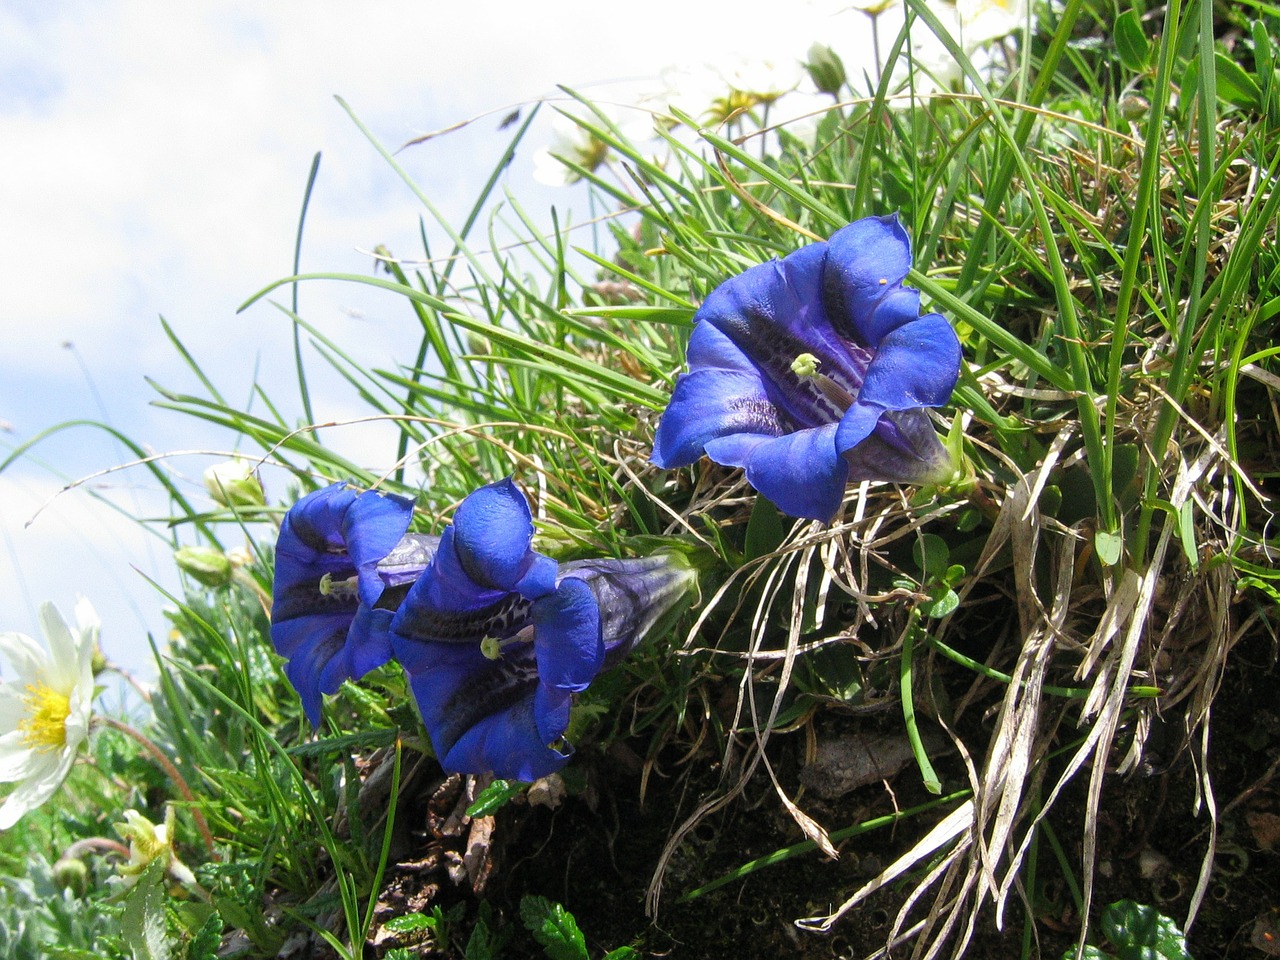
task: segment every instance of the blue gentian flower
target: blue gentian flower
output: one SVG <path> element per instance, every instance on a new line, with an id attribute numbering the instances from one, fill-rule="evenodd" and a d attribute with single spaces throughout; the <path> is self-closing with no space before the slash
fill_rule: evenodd
<path id="1" fill-rule="evenodd" d="M 688 349 L 689 372 L 680 376 L 657 431 L 652 461 L 665 469 L 688 465 L 704 454 L 722 465 L 744 467 L 750 484 L 790 516 L 830 521 L 839 509 L 847 483 L 863 479 L 925 484 L 944 480 L 954 469 L 924 410 L 948 402 L 959 374 L 961 355 L 957 334 L 939 313 L 920 314 L 920 292 L 902 284 L 911 264 L 910 240 L 895 215 L 861 219 L 837 231 L 828 241 L 808 245 L 779 260 L 752 267 L 718 286 L 699 308 Z"/>
<path id="2" fill-rule="evenodd" d="M 527 500 L 509 479 L 478 489 L 460 505 L 431 563 L 404 598 L 391 622 L 395 658 L 403 665 L 437 755 L 444 769 L 531 782 L 564 766 L 572 750 L 561 740 L 568 725 L 572 695 L 585 689 L 604 666 L 620 659 L 688 591 L 694 573 L 678 557 L 593 561 L 561 565 L 531 549 L 533 526 Z"/>
<path id="3" fill-rule="evenodd" d="M 289 660 L 285 671 L 301 698 L 306 714 L 313 724 L 319 724 L 321 695 L 334 693 L 344 680 L 359 677 L 390 659 L 389 611 L 379 609 L 424 569 L 435 551 L 436 538 L 406 533 L 412 516 L 413 501 L 400 496 L 357 490 L 342 481 L 302 497 L 286 514 L 277 540 L 271 634 L 275 649 Z"/>

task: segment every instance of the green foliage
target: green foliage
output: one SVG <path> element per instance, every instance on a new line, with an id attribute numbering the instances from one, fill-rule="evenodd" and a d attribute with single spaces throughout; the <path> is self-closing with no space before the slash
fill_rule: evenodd
<path id="1" fill-rule="evenodd" d="M 119 908 L 83 899 L 55 884 L 51 865 L 42 857 L 34 854 L 21 871 L 0 877 L 0 955 L 15 960 L 43 960 L 51 956 L 73 960 L 96 957 L 126 960 L 128 955 L 112 947 L 112 935 L 118 927 Z"/>
<path id="2" fill-rule="evenodd" d="M 526 148 L 533 110 L 514 129 L 462 223 L 452 225 L 373 130 L 351 118 L 415 196 L 443 248 L 380 252 L 377 275 L 296 272 L 248 301 L 294 334 L 294 383 L 258 383 L 252 411 L 227 400 L 168 325 L 163 329 L 201 386 L 189 393 L 156 384 L 159 408 L 231 431 L 238 446 L 291 479 L 273 506 L 197 504 L 155 463 L 146 463 L 173 503 L 158 530 L 189 577 L 189 593 L 176 598 L 146 731 L 194 790 L 179 829 L 187 863 L 203 848 L 188 811 L 206 816 L 219 853 L 198 868 L 211 905 L 179 908 L 152 881 L 121 904 L 107 901 L 97 860 L 81 899 L 55 887 L 47 862 L 73 842 L 102 833 L 103 811 L 154 807 L 173 787 L 134 743 L 106 728 L 93 737 L 93 766 L 74 771 L 60 807 L 5 835 L 0 857 L 0 956 L 158 956 L 183 941 L 191 958 L 214 956 L 224 925 L 247 938 L 251 956 L 272 956 L 300 930 L 353 957 L 371 928 L 397 830 L 402 747 L 406 771 L 433 762 L 402 675 L 382 668 L 326 700 L 324 726 L 313 734 L 269 644 L 274 525 L 296 495 L 344 477 L 416 498 L 415 530 L 439 532 L 456 503 L 478 484 L 512 473 L 535 499 L 539 548 L 560 558 L 643 554 L 658 545 L 695 552 L 704 575 L 698 609 L 579 698 L 571 734 L 589 744 L 564 779 L 585 792 L 593 762 L 617 741 L 664 780 L 679 755 L 673 795 L 684 795 L 695 759 L 745 745 L 769 758 L 769 736 L 802 729 L 816 740 L 855 712 L 887 704 L 916 761 L 909 777 L 937 797 L 829 832 L 835 842 L 917 817 L 921 826 L 970 799 L 968 773 L 932 746 L 930 727 L 957 728 L 956 689 L 984 716 L 1023 718 L 990 742 L 1026 744 L 1017 784 L 991 804 L 1053 850 L 1037 869 L 1060 872 L 1078 905 L 1091 868 L 1060 846 L 1039 805 L 1063 767 L 1102 778 L 1116 732 L 1163 694 L 1140 669 L 1157 659 L 1145 599 L 1169 582 L 1219 598 L 1248 586 L 1274 623 L 1280 580 L 1272 567 L 1265 484 L 1278 474 L 1273 411 L 1280 309 L 1279 194 L 1269 173 L 1280 160 L 1280 82 L 1273 15 L 1171 0 L 1158 17 L 1072 0 L 1049 12 L 1004 69 L 977 70 L 958 47 L 967 91 L 890 102 L 887 71 L 877 96 L 829 103 L 810 138 L 754 122 L 750 111 L 720 123 L 674 112 L 651 143 L 633 143 L 601 107 L 567 90 L 574 119 L 610 156 L 599 169 L 575 168 L 601 217 L 588 235 L 558 214 L 549 229 L 498 188 L 507 165 Z M 648 464 L 653 428 L 679 373 L 696 306 L 725 278 L 866 215 L 898 209 L 917 252 L 909 282 L 956 325 L 966 355 L 947 442 L 964 466 L 953 483 L 908 496 L 880 485 L 854 492 L 834 528 L 794 523 L 713 463 L 665 473 Z M 319 281 L 372 287 L 413 327 L 416 343 L 392 368 L 371 368 L 299 307 L 300 293 Z M 316 427 L 308 364 L 336 370 L 363 414 L 394 426 L 383 476 L 337 451 L 331 437 L 361 424 Z M 382 925 L 473 960 L 501 956 L 513 933 L 485 902 L 395 917 Z M 1154 910 L 1125 900 L 1106 909 L 1102 925 L 1115 957 L 1186 957 L 1181 934 Z M 587 937 L 561 904 L 526 895 L 519 917 L 552 960 L 588 958 Z M 712 878 L 694 876 L 680 894 L 687 901 L 819 848 L 812 834 Z M 470 817 L 520 811 L 525 785 L 495 781 L 467 807 Z M 852 65 L 817 47 L 809 69 L 821 90 L 846 92 Z M 233 565 L 222 541 L 251 542 L 253 561 Z M 1186 675 L 1213 679 L 1189 636 Z M 384 763 L 394 770 L 391 791 L 364 790 Z M 1032 663 L 1027 641 L 1048 638 L 1054 655 Z M 942 28 L 927 5 L 911 0 L 924 25 Z M 965 742 L 976 764 L 992 743 Z"/>
<path id="3" fill-rule="evenodd" d="M 528 785 L 519 782 L 496 779 L 479 794 L 476 799 L 467 809 L 467 815 L 474 818 L 493 814 L 504 806 L 513 798 L 523 793 Z"/>
<path id="4" fill-rule="evenodd" d="M 1086 946 L 1083 957 L 1093 960 L 1193 960 L 1187 949 L 1184 936 L 1174 921 L 1163 915 L 1154 907 L 1126 900 L 1110 904 L 1104 912 L 1101 920 L 1103 931 L 1112 948 L 1110 953 L 1092 945 Z M 1075 956 L 1075 949 L 1069 949 L 1063 956 L 1063 960 Z"/>
<path id="5" fill-rule="evenodd" d="M 520 917 L 525 926 L 543 948 L 548 960 L 588 960 L 588 953 L 584 937 L 572 915 L 560 905 L 538 896 L 525 896 L 520 902 Z"/>
<path id="6" fill-rule="evenodd" d="M 165 863 L 158 859 L 152 861 L 136 879 L 136 883 L 124 894 L 120 929 L 124 942 L 129 945 L 134 960 L 170 960 L 173 954 L 169 933 L 164 884 L 165 878 Z"/>

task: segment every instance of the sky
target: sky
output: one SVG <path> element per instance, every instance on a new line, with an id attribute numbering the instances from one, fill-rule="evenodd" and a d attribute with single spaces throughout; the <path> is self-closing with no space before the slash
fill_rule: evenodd
<path id="1" fill-rule="evenodd" d="M 477 116 L 473 124 L 400 153 L 397 159 L 451 222 L 460 223 L 511 135 L 497 127 L 513 106 L 555 96 L 558 83 L 607 99 L 613 91 L 656 83 L 662 68 L 760 53 L 794 61 L 825 31 L 866 32 L 862 19 L 833 19 L 832 5 L 806 7 L 806 16 L 778 17 L 778 3 L 650 0 L 643 5 L 581 0 L 443 3 L 432 0 L 274 0 L 270 3 L 142 0 L 4 0 L 0 14 L 0 457 L 62 423 L 96 420 L 155 453 L 177 484 L 199 500 L 201 472 L 228 453 L 229 435 L 155 406 L 151 381 L 183 392 L 201 389 L 162 328 L 161 316 L 226 397 L 248 399 L 255 377 L 285 401 L 294 396 L 291 329 L 282 314 L 265 303 L 236 314 L 249 295 L 290 272 L 299 211 L 312 156 L 323 155 L 306 222 L 302 270 L 371 273 L 375 246 L 417 254 L 420 205 L 334 99 L 337 94 L 389 147 Z M 104 653 L 144 675 L 153 673 L 147 637 L 166 638 L 161 588 L 178 587 L 168 546 L 132 518 L 164 516 L 165 501 L 144 467 L 112 468 L 135 459 L 122 443 L 99 426 L 56 429 L 0 473 L 0 629 L 38 636 L 36 608 L 49 600 L 69 615 L 78 595 L 87 595 L 102 617 Z M 301 314 L 372 367 L 410 363 L 418 341 L 404 302 L 354 286 L 318 283 L 300 289 Z M 533 146 L 551 141 L 550 112 L 545 110 L 502 182 L 548 225 L 553 203 L 566 223 L 585 218 L 588 203 L 580 189 L 546 187 L 533 180 Z M 386 432 L 348 427 L 331 438 L 347 455 L 375 469 L 393 459 Z M 341 419 L 361 411 L 349 392 L 322 378 L 317 417 Z"/>

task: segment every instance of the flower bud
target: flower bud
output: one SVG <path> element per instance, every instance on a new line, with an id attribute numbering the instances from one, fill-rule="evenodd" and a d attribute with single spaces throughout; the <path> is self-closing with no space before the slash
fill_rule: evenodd
<path id="1" fill-rule="evenodd" d="M 52 867 L 52 878 L 55 885 L 62 890 L 69 890 L 78 898 L 84 897 L 88 889 L 89 877 L 89 871 L 87 865 L 80 859 L 73 857 L 61 857 Z"/>
<path id="2" fill-rule="evenodd" d="M 232 581 L 233 565 L 229 556 L 214 548 L 203 546 L 190 546 L 178 549 L 174 554 L 174 559 L 180 569 L 201 584 L 208 587 L 225 587 Z"/>
<path id="3" fill-rule="evenodd" d="M 252 468 L 248 462 L 237 458 L 210 467 L 203 473 L 203 481 L 207 491 L 213 500 L 224 507 L 241 507 L 264 506 L 266 502 L 263 489 Z"/>
<path id="4" fill-rule="evenodd" d="M 818 91 L 837 97 L 847 78 L 845 68 L 841 59 L 830 47 L 820 43 L 815 43 L 809 48 L 807 61 L 804 65 Z"/>

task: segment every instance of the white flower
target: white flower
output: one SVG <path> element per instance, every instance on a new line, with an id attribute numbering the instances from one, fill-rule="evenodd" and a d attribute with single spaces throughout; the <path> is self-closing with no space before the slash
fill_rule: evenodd
<path id="1" fill-rule="evenodd" d="M 101 624 L 91 604 L 82 598 L 76 606 L 77 630 L 72 631 L 52 603 L 43 604 L 39 614 L 48 647 L 47 651 L 22 633 L 0 633 L 0 652 L 17 675 L 16 681 L 0 680 L 0 782 L 17 783 L 0 807 L 0 831 L 13 825 L 21 816 L 48 800 L 65 778 L 89 730 L 94 692 L 92 660 Z"/>
<path id="2" fill-rule="evenodd" d="M 726 57 L 721 63 L 703 63 L 666 67 L 660 73 L 662 89 L 648 95 L 644 101 L 661 114 L 674 106 L 700 122 L 719 123 L 741 111 L 772 103 L 797 88 L 805 77 L 803 65 L 799 57 L 775 56 L 751 56 L 740 54 Z"/>
<path id="3" fill-rule="evenodd" d="M 123 814 L 126 822 L 114 824 L 121 837 L 129 842 L 129 862 L 118 867 L 118 876 L 111 879 L 125 891 L 136 885 L 141 876 L 154 861 L 160 861 L 163 865 L 163 873 L 184 884 L 195 885 L 197 880 L 191 870 L 179 860 L 174 849 L 174 840 L 176 820 L 174 807 L 166 806 L 166 815 L 164 824 L 154 824 L 136 810 L 126 810 Z"/>
<path id="4" fill-rule="evenodd" d="M 960 25 L 962 43 L 966 51 L 972 52 L 982 45 L 1020 30 L 1027 22 L 1027 0 L 957 0 L 956 6 Z"/>
<path id="5" fill-rule="evenodd" d="M 581 177 L 577 172 L 564 164 L 566 159 L 592 173 L 609 159 L 610 146 L 592 134 L 576 121 L 573 115 L 558 111 L 551 121 L 552 143 L 535 151 L 533 176 L 536 181 L 548 186 L 563 186 L 577 182 Z M 593 105 L 601 110 L 625 140 L 635 143 L 649 139 L 653 133 L 652 121 L 649 113 L 633 106 L 624 108 L 613 104 L 598 102 Z M 586 122 L 596 126 L 606 126 L 598 116 L 585 115 Z"/>

